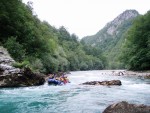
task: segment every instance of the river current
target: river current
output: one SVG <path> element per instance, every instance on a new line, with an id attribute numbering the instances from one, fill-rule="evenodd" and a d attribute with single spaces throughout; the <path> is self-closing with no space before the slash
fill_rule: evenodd
<path id="1" fill-rule="evenodd" d="M 127 101 L 130 103 L 141 104 L 150 105 L 150 80 L 132 76 L 133 77 L 121 76 L 113 76 L 111 71 L 101 70 L 103 71 L 82 71 L 70 72 L 72 73 L 67 75 L 71 83 L 63 86 L 49 86 L 46 82 L 44 85 L 40 86 L 31 87 L 19 88 L 8 88 L 0 89 L 0 113 L 102 113 L 103 110 L 109 105 L 118 102 L 123 101 Z M 122 84 L 121 86 L 92 86 L 80 85 L 81 83 L 89 81 L 93 81 L 114 80 L 114 79 L 121 80 Z"/>

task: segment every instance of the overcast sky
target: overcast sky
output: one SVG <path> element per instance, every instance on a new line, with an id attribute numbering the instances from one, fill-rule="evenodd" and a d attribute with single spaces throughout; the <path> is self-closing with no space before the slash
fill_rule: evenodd
<path id="1" fill-rule="evenodd" d="M 34 10 L 38 16 L 42 21 L 45 20 L 49 22 L 49 24 L 58 28 L 63 25 L 70 33 L 74 33 L 81 38 L 88 35 L 93 35 L 106 25 L 105 24 L 111 21 L 120 14 L 124 11 L 128 9 L 133 9 L 137 10 L 140 14 L 145 14 L 149 9 L 150 11 L 150 0 L 31 0 L 29 1 L 33 1 L 33 6 Z M 30 0 L 23 0 L 25 3 Z"/>

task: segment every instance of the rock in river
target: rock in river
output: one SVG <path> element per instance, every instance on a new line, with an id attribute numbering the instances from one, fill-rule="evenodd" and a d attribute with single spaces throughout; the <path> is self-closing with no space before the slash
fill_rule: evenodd
<path id="1" fill-rule="evenodd" d="M 124 101 L 114 104 L 111 105 L 106 108 L 103 112 L 104 113 L 150 113 L 150 106 L 143 105 L 129 104 L 128 102 Z"/>
<path id="2" fill-rule="evenodd" d="M 122 85 L 121 81 L 119 80 L 113 80 L 109 81 L 93 81 L 82 83 L 82 85 L 107 85 L 105 86 L 114 85 Z"/>

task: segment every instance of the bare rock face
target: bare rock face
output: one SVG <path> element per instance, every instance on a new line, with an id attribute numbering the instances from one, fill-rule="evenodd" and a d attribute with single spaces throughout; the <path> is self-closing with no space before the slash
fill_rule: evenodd
<path id="1" fill-rule="evenodd" d="M 28 68 L 26 68 L 22 70 L 18 68 L 13 67 L 12 64 L 15 62 L 10 56 L 6 49 L 1 46 L 0 47 L 0 88 L 9 87 L 21 87 L 32 86 L 41 85 L 45 83 L 45 78 L 39 74 L 34 73 Z"/>
<path id="2" fill-rule="evenodd" d="M 103 112 L 104 113 L 150 113 L 150 106 L 142 105 L 129 104 L 128 102 L 124 101 L 114 104 L 111 105 L 106 108 Z"/>
<path id="3" fill-rule="evenodd" d="M 0 47 L 0 64 L 6 64 L 4 65 L 8 64 L 6 65 L 13 65 L 11 64 L 15 62 L 10 56 L 6 49 L 1 46 Z"/>
<path id="4" fill-rule="evenodd" d="M 104 85 L 108 86 L 113 85 L 120 85 L 118 86 L 122 85 L 121 81 L 119 80 L 113 80 L 109 81 L 93 81 L 82 83 L 82 85 Z"/>
<path id="5" fill-rule="evenodd" d="M 136 17 L 140 14 L 136 11 L 134 10 L 127 10 L 125 11 L 114 19 L 114 20 L 109 23 L 105 26 L 107 29 L 107 33 L 110 35 L 114 35 L 114 32 L 116 34 L 117 33 L 116 29 L 117 30 L 119 26 L 120 25 L 127 20 L 131 19 L 132 18 Z"/>
<path id="6" fill-rule="evenodd" d="M 16 62 L 12 59 L 14 58 L 11 58 L 11 57 L 7 51 L 6 49 L 1 46 L 0 47 L 0 76 L 11 75 L 9 74 L 18 73 L 20 72 L 20 69 L 18 68 L 13 67 L 12 64 Z"/>

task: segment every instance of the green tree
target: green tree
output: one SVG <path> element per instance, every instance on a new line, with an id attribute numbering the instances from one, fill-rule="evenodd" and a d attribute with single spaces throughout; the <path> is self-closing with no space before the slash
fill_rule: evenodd
<path id="1" fill-rule="evenodd" d="M 150 36 L 150 11 L 146 14 L 144 15 L 139 17 L 134 23 L 130 30 L 128 31 L 126 35 L 126 39 L 123 52 L 123 60 L 126 65 L 128 69 L 135 70 L 146 70 L 150 69 L 150 48 L 149 44 Z"/>
<path id="2" fill-rule="evenodd" d="M 25 50 L 21 44 L 18 44 L 20 43 L 16 41 L 16 37 L 12 37 L 8 38 L 8 39 L 5 44 L 4 46 L 5 46 L 13 58 L 17 61 L 22 61 L 25 57 L 25 52 L 26 54 Z"/>
<path id="3" fill-rule="evenodd" d="M 26 5 L 20 0 L 10 0 L 12 1 L 1 0 L 0 5 L 0 12 L 1 10 L 0 17 L 0 44 L 4 45 L 9 51 L 11 55 L 15 60 L 19 61 L 18 65 L 19 65 L 23 66 L 24 62 L 28 62 L 30 64 L 28 64 L 33 70 L 37 72 L 54 73 L 59 71 L 76 70 L 77 70 L 100 69 L 101 61 L 103 62 L 102 55 L 100 51 L 92 47 L 85 49 L 83 45 L 79 42 L 78 37 L 74 34 L 70 34 L 63 26 L 58 29 L 57 30 L 54 26 L 53 28 L 47 21 L 42 22 L 38 19 L 36 15 L 33 14 L 32 2 L 28 2 L 28 5 Z"/>

